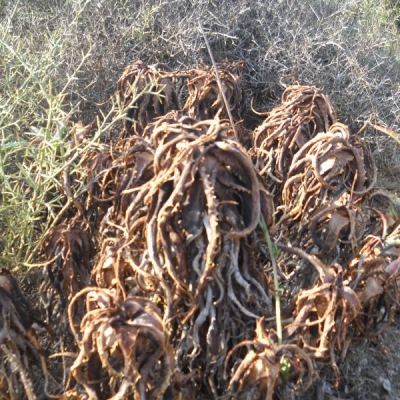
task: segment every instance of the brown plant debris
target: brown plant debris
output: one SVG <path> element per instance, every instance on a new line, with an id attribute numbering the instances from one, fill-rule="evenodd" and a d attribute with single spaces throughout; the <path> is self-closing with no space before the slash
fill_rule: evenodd
<path id="1" fill-rule="evenodd" d="M 91 399 L 102 399 L 106 398 L 121 399 L 157 399 L 163 394 L 171 383 L 171 379 L 174 371 L 174 355 L 164 328 L 158 307 L 148 300 L 137 297 L 130 297 L 122 302 L 118 301 L 111 290 L 95 288 L 87 288 L 77 294 L 70 304 L 69 315 L 74 313 L 74 306 L 79 297 L 86 295 L 87 312 L 80 323 L 80 333 L 75 331 L 75 326 L 71 322 L 71 328 L 74 332 L 80 352 L 71 368 L 72 375 L 83 387 Z"/>
<path id="2" fill-rule="evenodd" d="M 275 184 L 282 184 L 286 181 L 287 175 L 295 153 L 319 133 L 326 132 L 336 121 L 336 114 L 332 105 L 327 97 L 314 87 L 294 85 L 286 89 L 282 97 L 282 103 L 266 114 L 266 119 L 254 132 L 254 162 L 261 175 L 265 177 L 269 188 L 274 195 L 276 191 Z"/>
<path id="3" fill-rule="evenodd" d="M 228 119 L 228 114 L 219 87 L 215 71 L 213 67 L 201 66 L 197 69 L 188 71 L 190 75 L 190 79 L 187 84 L 188 88 L 189 96 L 185 105 L 183 111 L 192 117 L 200 120 L 204 120 L 216 118 L 223 119 Z M 237 62 L 235 63 L 221 63 L 217 64 L 218 73 L 231 113 L 236 123 L 241 117 L 244 107 L 244 95 L 241 83 L 244 70 L 244 62 Z"/>
<path id="4" fill-rule="evenodd" d="M 147 65 L 139 61 L 128 66 L 119 79 L 117 85 L 117 89 L 124 106 L 127 110 L 124 126 L 124 136 L 129 136 L 132 134 L 141 134 L 147 125 L 157 117 L 164 115 L 170 111 L 179 108 L 177 95 L 174 87 L 173 76 L 169 68 L 163 64 Z"/>
<path id="5" fill-rule="evenodd" d="M 14 400 L 25 399 L 32 400 L 37 399 L 38 394 L 49 396 L 48 387 L 50 375 L 47 370 L 45 353 L 40 343 L 33 324 L 38 321 L 33 317 L 31 305 L 19 287 L 16 279 L 7 271 L 2 269 L 0 273 L 0 308 L 1 312 L 0 319 L 0 393 L 2 398 Z M 36 377 L 35 373 L 41 376 L 43 386 L 38 388 L 34 378 Z"/>
<path id="6" fill-rule="evenodd" d="M 313 382 L 315 373 L 312 359 L 304 350 L 293 344 L 286 344 L 278 345 L 273 337 L 273 332 L 268 332 L 263 326 L 263 319 L 257 321 L 255 333 L 255 339 L 243 342 L 233 348 L 229 354 L 227 360 L 236 352 L 246 346 L 248 350 L 243 360 L 238 358 L 235 364 L 234 371 L 231 377 L 228 390 L 234 399 L 246 399 L 250 397 L 253 399 L 259 399 L 272 400 L 277 386 L 280 380 L 285 379 L 297 383 L 302 386 L 302 390 L 307 390 Z"/>
<path id="7" fill-rule="evenodd" d="M 262 115 L 265 119 L 250 138 L 232 133 L 214 70 L 204 65 L 185 71 L 170 71 L 166 66 L 135 63 L 129 66 L 118 81 L 118 93 L 127 115 L 118 138 L 82 155 L 79 183 L 85 182 L 88 192 L 68 203 L 78 215 L 56 226 L 49 234 L 42 249 L 48 262 L 41 292 L 48 318 L 63 313 L 68 304 L 68 322 L 77 347 L 70 343 L 50 345 L 63 357 L 65 379 L 63 399 L 272 399 L 281 389 L 302 392 L 318 380 L 317 367 L 327 366 L 337 373 L 352 340 L 377 336 L 390 324 L 399 305 L 400 253 L 398 199 L 376 188 L 377 175 L 374 161 L 362 138 L 337 121 L 334 109 L 327 96 L 315 87 L 295 85 L 286 88 L 280 105 Z M 24 308 L 20 309 L 8 277 L 0 291 L 4 318 L 1 350 L 5 356 L 0 373 L 0 390 L 33 392 L 32 383 L 26 371 L 26 348 L 40 348 L 26 339 L 33 322 Z M 241 85 L 244 63 L 220 63 L 216 68 L 236 124 L 240 125 L 244 99 Z M 178 82 L 187 79 L 186 105 L 178 111 L 184 88 L 178 89 Z M 16 375 L 14 359 L 24 367 Z M 273 303 L 280 305 L 279 319 Z M 268 234 L 274 243 L 267 246 Z"/>
<path id="8" fill-rule="evenodd" d="M 155 150 L 152 162 L 153 177 L 141 185 L 125 189 L 115 203 L 127 205 L 105 218 L 103 235 L 107 234 L 101 257 L 95 268 L 96 282 L 103 287 L 114 287 L 119 296 L 126 297 L 128 291 L 160 301 L 164 308 L 164 322 L 172 336 L 182 373 L 190 368 L 197 385 L 204 385 L 211 394 L 217 395 L 226 384 L 218 367 L 222 366 L 227 350 L 225 343 L 231 335 L 236 336 L 235 343 L 251 334 L 257 315 L 271 315 L 272 309 L 266 278 L 261 270 L 257 271 L 251 248 L 255 244 L 251 234 L 257 229 L 262 209 L 269 210 L 271 200 L 260 184 L 259 178 L 246 152 L 237 142 L 229 140 L 232 131 L 228 121 L 209 120 L 199 121 L 176 112 L 172 112 L 147 128 L 144 133 Z M 198 381 L 201 368 L 216 376 Z M 201 337 L 203 331 L 207 332 L 207 343 Z M 270 222 L 270 217 L 267 213 L 264 218 Z M 248 324 L 248 330 L 242 330 Z"/>
<path id="9" fill-rule="evenodd" d="M 56 316 L 60 322 L 65 322 L 65 312 L 68 304 L 72 297 L 82 289 L 90 284 L 90 274 L 93 251 L 93 245 L 88 233 L 78 225 L 65 223 L 61 223 L 51 230 L 44 245 L 44 250 L 48 263 L 44 270 L 44 279 L 40 288 L 41 300 L 45 308 L 48 322 Z M 82 306 L 79 314 L 82 318 L 83 313 Z"/>
<path id="10" fill-rule="evenodd" d="M 286 89 L 281 106 L 271 111 L 260 127 L 255 130 L 253 156 L 267 187 L 273 191 L 277 223 L 270 229 L 278 238 L 279 260 L 285 317 L 293 316 L 293 322 L 285 326 L 287 340 L 294 338 L 301 348 L 312 353 L 315 358 L 329 358 L 336 372 L 336 355 L 338 351 L 345 355 L 344 343 L 349 342 L 353 336 L 378 334 L 393 318 L 394 303 L 398 303 L 398 283 L 397 253 L 384 252 L 384 244 L 389 226 L 384 212 L 368 205 L 369 197 L 374 195 L 377 172 L 372 156 L 357 135 L 353 135 L 345 125 L 336 122 L 332 106 L 326 96 L 320 94 L 317 89 L 294 86 Z"/>
<path id="11" fill-rule="evenodd" d="M 236 342 L 246 337 L 253 329 L 244 330 L 243 326 L 254 324 L 257 317 L 271 313 L 271 304 L 266 277 L 261 270 L 257 270 L 251 249 L 254 245 L 253 235 L 260 219 L 261 207 L 268 199 L 263 191 L 256 172 L 244 149 L 238 143 L 229 140 L 231 127 L 227 121 L 209 120 L 194 122 L 178 116 L 176 123 L 158 121 L 152 128 L 151 138 L 156 148 L 154 163 L 155 177 L 151 183 L 145 201 L 149 202 L 149 210 L 146 236 L 150 262 L 155 276 L 159 278 L 166 304 L 164 320 L 171 323 L 181 369 L 206 370 L 208 375 L 202 384 L 216 397 L 225 384 L 220 371 L 227 351 L 226 343 L 232 335 Z"/>

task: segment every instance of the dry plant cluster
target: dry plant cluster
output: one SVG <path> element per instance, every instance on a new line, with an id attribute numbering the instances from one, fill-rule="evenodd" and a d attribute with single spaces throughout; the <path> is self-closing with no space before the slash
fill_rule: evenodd
<path id="1" fill-rule="evenodd" d="M 40 293 L 44 321 L 37 319 L 13 277 L 3 270 L 0 277 L 1 309 L 4 321 L 0 331 L 0 391 L 5 399 L 48 397 L 63 399 L 270 399 L 283 387 L 296 391 L 305 391 L 316 381 L 323 366 L 330 365 L 339 377 L 338 364 L 344 358 L 351 343 L 361 338 L 373 338 L 389 325 L 399 304 L 400 253 L 390 243 L 398 221 L 396 198 L 377 188 L 375 161 L 359 136 L 337 120 L 335 110 L 328 97 L 315 87 L 293 85 L 286 88 L 279 106 L 262 115 L 265 121 L 252 131 L 245 129 L 242 119 L 244 97 L 242 88 L 243 62 L 218 64 L 218 74 L 236 126 L 231 125 L 213 68 L 201 65 L 197 69 L 174 71 L 163 65 L 146 65 L 138 61 L 126 68 L 118 83 L 118 94 L 127 111 L 119 137 L 84 155 L 85 172 L 68 180 L 86 180 L 87 194 L 77 197 L 65 188 L 71 209 L 68 217 L 51 231 L 42 249 L 47 261 Z M 57 370 L 62 381 L 53 376 Z M 42 381 L 32 378 L 41 374 Z"/>

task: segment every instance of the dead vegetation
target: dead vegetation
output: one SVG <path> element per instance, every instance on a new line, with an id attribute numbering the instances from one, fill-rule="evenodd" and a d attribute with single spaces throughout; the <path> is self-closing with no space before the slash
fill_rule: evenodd
<path id="1" fill-rule="evenodd" d="M 328 97 L 315 87 L 293 85 L 286 88 L 280 105 L 263 115 L 264 122 L 251 133 L 244 128 L 236 138 L 216 82 L 216 71 L 204 65 L 192 70 L 172 71 L 161 65 L 148 66 L 139 62 L 128 67 L 118 81 L 118 93 L 127 113 L 119 136 L 95 151 L 83 155 L 82 177 L 86 179 L 87 193 L 71 203 L 71 216 L 49 232 L 42 251 L 46 259 L 45 278 L 40 290 L 48 324 L 55 316 L 60 324 L 68 325 L 70 340 L 64 339 L 69 352 L 56 355 L 73 358 L 63 366 L 69 378 L 53 390 L 60 398 L 123 399 L 168 399 L 205 398 L 272 399 L 279 386 L 295 392 L 307 390 L 318 378 L 317 371 L 321 365 L 330 365 L 339 376 L 337 364 L 344 359 L 352 340 L 377 335 L 389 325 L 398 306 L 399 252 L 387 239 L 394 232 L 400 216 L 392 211 L 397 199 L 376 189 L 376 163 L 360 137 L 341 124 Z M 33 397 L 47 388 L 34 388 L 27 369 L 27 349 L 36 349 L 44 377 L 48 377 L 43 349 L 32 330 L 32 323 L 23 298 L 15 288 L 13 277 L 2 274 L 1 287 L 3 320 L 1 348 L 3 355 L 1 390 L 4 398 Z M 220 63 L 217 70 L 238 129 L 242 126 L 243 91 L 241 85 L 243 63 Z M 268 251 L 265 228 L 272 236 L 275 251 Z M 186 93 L 185 104 L 179 99 L 179 91 Z M 273 307 L 278 297 L 282 311 Z M 274 278 L 279 280 L 278 292 L 274 289 Z M 182 90 L 182 80 L 187 82 L 186 92 Z M 276 261 L 277 277 L 271 267 Z"/>
<path id="2" fill-rule="evenodd" d="M 45 352 L 40 342 L 36 331 L 33 325 L 36 321 L 32 314 L 32 306 L 21 291 L 15 278 L 7 270 L 0 270 L 0 306 L 1 312 L 0 327 L 0 393 L 2 398 L 14 400 L 20 399 L 25 397 L 30 400 L 37 399 L 35 391 L 39 391 L 46 395 L 49 395 L 48 387 L 51 377 L 47 369 L 47 364 Z M 42 387 L 38 387 L 38 376 Z"/>
<path id="3" fill-rule="evenodd" d="M 164 330 L 158 307 L 153 303 L 142 298 L 130 297 L 119 303 L 112 291 L 106 289 L 86 288 L 71 301 L 69 312 L 72 329 L 80 351 L 71 368 L 72 377 L 81 385 L 90 398 L 111 398 L 155 399 L 162 395 L 170 384 L 171 378 L 174 371 L 174 358 L 172 349 Z M 71 316 L 77 299 L 82 295 L 86 295 L 87 311 L 80 324 L 80 335 L 76 331 Z"/>

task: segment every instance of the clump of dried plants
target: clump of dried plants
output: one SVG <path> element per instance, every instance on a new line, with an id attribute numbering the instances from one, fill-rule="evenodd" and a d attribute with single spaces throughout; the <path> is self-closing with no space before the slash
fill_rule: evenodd
<path id="1" fill-rule="evenodd" d="M 118 95 L 126 113 L 119 134 L 110 142 L 82 154 L 83 172 L 74 174 L 87 191 L 69 201 L 72 216 L 49 231 L 42 250 L 47 260 L 41 294 L 48 321 L 55 315 L 70 331 L 72 340 L 65 340 L 55 357 L 64 356 L 63 399 L 85 396 L 93 399 L 258 398 L 272 399 L 277 390 L 306 391 L 318 378 L 317 367 L 329 364 L 338 375 L 338 360 L 343 359 L 353 339 L 377 335 L 389 324 L 398 306 L 399 254 L 392 244 L 396 226 L 395 198 L 376 188 L 377 174 L 374 159 L 361 138 L 337 120 L 335 109 L 326 94 L 314 87 L 295 85 L 286 87 L 281 104 L 267 113 L 257 113 L 265 119 L 250 135 L 240 119 L 243 107 L 243 63 L 220 63 L 214 69 L 201 65 L 197 69 L 173 71 L 164 66 L 137 62 L 126 68 L 118 83 Z M 228 105 L 224 103 L 215 74 L 219 75 Z M 227 118 L 227 106 L 231 111 L 235 128 Z"/>

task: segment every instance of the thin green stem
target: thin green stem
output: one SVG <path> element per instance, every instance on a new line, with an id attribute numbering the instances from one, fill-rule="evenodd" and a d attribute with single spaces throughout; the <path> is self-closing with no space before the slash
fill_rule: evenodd
<path id="1" fill-rule="evenodd" d="M 281 309 L 280 294 L 279 287 L 277 266 L 274 248 L 270 236 L 268 228 L 265 221 L 263 217 L 261 216 L 259 223 L 267 242 L 268 250 L 270 255 L 273 272 L 274 283 L 275 297 L 276 324 L 277 333 L 278 339 L 278 344 L 281 345 L 282 343 L 282 328 Z"/>

